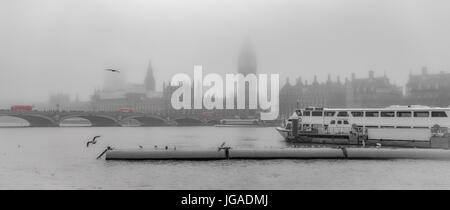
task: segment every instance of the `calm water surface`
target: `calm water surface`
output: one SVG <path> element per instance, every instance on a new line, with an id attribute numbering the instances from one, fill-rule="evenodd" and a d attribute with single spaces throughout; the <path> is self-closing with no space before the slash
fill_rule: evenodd
<path id="1" fill-rule="evenodd" d="M 234 160 L 212 161 L 114 161 L 96 160 L 96 156 L 107 146 L 119 148 L 138 148 L 138 144 L 148 148 L 170 146 L 178 149 L 209 148 L 214 149 L 224 141 L 235 148 L 281 148 L 289 146 L 273 128 L 229 128 L 207 127 L 116 127 L 101 128 L 80 127 L 63 127 L 59 128 L 0 128 L 0 189 L 450 189 L 450 161 L 410 160 Z M 86 149 L 85 142 L 94 135 L 102 135 L 98 143 Z"/>

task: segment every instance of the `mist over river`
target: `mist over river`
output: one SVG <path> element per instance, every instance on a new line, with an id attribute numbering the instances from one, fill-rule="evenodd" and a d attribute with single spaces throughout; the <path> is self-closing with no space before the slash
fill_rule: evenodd
<path id="1" fill-rule="evenodd" d="M 0 128 L 0 189 L 450 189 L 450 163 L 446 161 L 424 160 L 232 160 L 210 161 L 107 161 L 95 158 L 108 146 L 119 148 L 136 148 L 140 145 L 146 148 L 153 148 L 156 144 L 160 150 L 167 146 L 171 149 L 215 149 L 224 141 L 234 148 L 282 148 L 291 146 L 272 127 L 127 127 L 56 127 L 51 128 Z M 102 135 L 98 143 L 87 148 L 85 142 L 96 135 Z"/>

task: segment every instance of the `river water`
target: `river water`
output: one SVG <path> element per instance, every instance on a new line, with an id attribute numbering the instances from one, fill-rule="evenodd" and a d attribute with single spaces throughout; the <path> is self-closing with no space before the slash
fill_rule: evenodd
<path id="1" fill-rule="evenodd" d="M 282 148 L 291 146 L 283 140 L 273 128 L 178 127 L 61 127 L 57 128 L 0 128 L 0 189 L 450 189 L 450 161 L 416 160 L 233 160 L 211 161 L 113 161 L 97 160 L 96 156 L 107 146 L 119 148 L 136 148 L 140 145 L 145 148 L 164 147 L 183 149 L 209 148 L 214 149 L 224 141 L 234 148 Z M 102 136 L 96 145 L 86 148 L 86 141 L 97 134 Z"/>

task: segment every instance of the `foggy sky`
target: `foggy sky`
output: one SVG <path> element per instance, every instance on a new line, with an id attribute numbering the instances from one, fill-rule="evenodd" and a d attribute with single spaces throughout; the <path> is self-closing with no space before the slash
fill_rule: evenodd
<path id="1" fill-rule="evenodd" d="M 312 82 L 315 73 L 322 82 L 329 72 L 334 80 L 337 75 L 341 75 L 341 82 L 353 72 L 359 77 L 367 77 L 369 70 L 374 70 L 377 77 L 386 73 L 397 85 L 404 85 L 410 72 L 419 73 L 422 65 L 428 66 L 429 72 L 450 71 L 450 2 L 442 0 L 309 0 L 145 0 L 72 0 L 2 0 L 0 4 L 0 107 L 20 102 L 26 104 L 47 100 L 50 93 L 69 93 L 73 99 L 77 93 L 82 100 L 88 100 L 93 91 L 102 87 L 104 68 L 119 68 L 126 74 L 127 81 L 134 83 L 143 83 L 148 62 L 151 60 L 157 83 L 157 89 L 161 89 L 163 79 L 168 82 L 173 74 L 184 72 L 192 74 L 194 64 L 203 65 L 204 72 L 233 73 L 237 71 L 237 57 L 244 40 L 248 38 L 252 41 L 257 56 L 259 73 L 279 73 L 282 85 L 287 76 L 292 76 L 291 83 L 299 76 Z"/>

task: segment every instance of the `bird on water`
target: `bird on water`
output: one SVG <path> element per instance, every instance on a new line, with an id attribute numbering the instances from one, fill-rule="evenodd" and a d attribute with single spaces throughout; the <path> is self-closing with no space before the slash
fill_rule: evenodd
<path id="1" fill-rule="evenodd" d="M 96 144 L 97 142 L 97 140 L 96 139 L 102 136 L 97 135 L 99 136 L 94 136 L 92 140 L 87 142 L 86 145 L 86 147 L 89 147 L 90 144 Z"/>
<path id="2" fill-rule="evenodd" d="M 376 148 L 381 148 L 382 144 L 380 143 L 376 143 Z"/>

